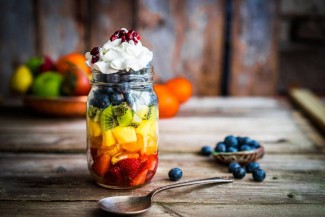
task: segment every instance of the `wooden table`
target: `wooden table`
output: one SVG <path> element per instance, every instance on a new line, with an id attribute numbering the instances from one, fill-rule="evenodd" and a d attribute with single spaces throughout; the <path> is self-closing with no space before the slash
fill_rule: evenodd
<path id="1" fill-rule="evenodd" d="M 249 136 L 262 142 L 266 149 L 266 156 L 259 162 L 268 174 L 263 183 L 254 182 L 249 174 L 242 180 L 236 180 L 233 184 L 222 185 L 194 186 L 166 191 L 156 195 L 154 206 L 142 216 L 286 216 L 325 216 L 325 144 L 324 139 L 301 113 L 291 108 L 286 101 L 270 98 L 194 98 L 184 105 L 176 118 L 160 120 L 160 160 L 157 173 L 150 185 L 134 190 L 109 190 L 98 186 L 92 181 L 86 165 L 85 148 L 85 119 L 65 119 L 38 117 L 22 108 L 0 107 L 0 216 L 111 216 L 97 208 L 96 202 L 103 197 L 115 195 L 142 195 L 159 186 L 172 183 L 167 179 L 167 172 L 173 167 L 181 167 L 184 173 L 181 181 L 214 176 L 228 176 L 226 167 L 218 164 L 211 158 L 201 156 L 197 154 L 203 144 L 213 146 L 227 135 L 232 134 Z"/>

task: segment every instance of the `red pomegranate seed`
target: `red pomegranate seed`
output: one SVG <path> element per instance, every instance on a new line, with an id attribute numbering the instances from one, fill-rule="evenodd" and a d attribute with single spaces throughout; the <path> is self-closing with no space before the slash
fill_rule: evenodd
<path id="1" fill-rule="evenodd" d="M 115 35 L 113 35 L 110 37 L 110 41 L 113 41 L 119 37 Z"/>
<path id="2" fill-rule="evenodd" d="M 92 62 L 92 64 L 96 63 L 99 59 L 99 56 L 92 56 L 91 64 Z"/>
<path id="3" fill-rule="evenodd" d="M 96 47 L 92 48 L 92 50 L 90 52 L 91 55 L 97 55 L 99 52 L 99 47 Z"/>
<path id="4" fill-rule="evenodd" d="M 124 35 L 123 37 L 122 35 L 121 40 L 122 43 L 126 41 L 126 37 Z"/>
<path id="5" fill-rule="evenodd" d="M 121 36 L 125 36 L 126 32 L 125 30 L 119 30 L 118 37 L 121 38 L 123 37 Z"/>

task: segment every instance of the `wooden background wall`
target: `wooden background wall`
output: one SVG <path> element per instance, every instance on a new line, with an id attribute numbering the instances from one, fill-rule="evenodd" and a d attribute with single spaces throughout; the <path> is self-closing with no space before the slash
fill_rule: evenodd
<path id="1" fill-rule="evenodd" d="M 18 63 L 22 63 L 32 55 L 47 54 L 55 60 L 61 55 L 74 51 L 84 52 L 97 45 L 102 45 L 116 29 L 123 27 L 136 29 L 140 32 L 143 44 L 153 50 L 155 71 L 162 80 L 166 80 L 175 76 L 185 76 L 191 80 L 195 88 L 195 94 L 201 96 L 220 95 L 222 86 L 226 87 L 228 93 L 232 95 L 273 95 L 276 89 L 277 67 L 276 55 L 277 47 L 277 1 L 251 0 L 171 0 L 167 1 L 155 0 L 30 0 L 0 0 L 0 62 L 1 95 L 5 96 L 9 95 L 7 83 L 11 72 Z M 225 5 L 231 2 L 233 10 L 231 28 L 231 38 L 230 71 L 224 72 L 225 30 Z M 224 79 L 226 72 L 229 79 Z"/>

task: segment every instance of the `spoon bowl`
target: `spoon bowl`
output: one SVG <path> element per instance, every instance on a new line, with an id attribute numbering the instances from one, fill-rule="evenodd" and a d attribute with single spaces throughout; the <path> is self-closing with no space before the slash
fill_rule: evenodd
<path id="1" fill-rule="evenodd" d="M 213 177 L 215 178 L 202 179 L 184 182 L 178 183 L 173 184 L 157 188 L 145 196 L 138 196 L 140 197 L 132 196 L 119 196 L 109 197 L 102 199 L 98 202 L 99 208 L 108 212 L 116 214 L 125 215 L 131 215 L 138 214 L 142 213 L 146 211 L 152 206 L 152 202 L 154 195 L 162 191 L 174 188 L 198 184 L 210 184 L 214 183 L 219 184 L 229 183 L 233 182 L 233 179 L 226 177 L 228 178 Z"/>

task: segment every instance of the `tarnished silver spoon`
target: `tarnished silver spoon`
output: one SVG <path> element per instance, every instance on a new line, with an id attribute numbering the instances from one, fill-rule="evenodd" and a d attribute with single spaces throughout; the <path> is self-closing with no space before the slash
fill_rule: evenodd
<path id="1" fill-rule="evenodd" d="M 178 183 L 173 184 L 157 188 L 145 196 L 117 196 L 104 198 L 99 201 L 98 204 L 100 208 L 108 212 L 117 214 L 130 215 L 142 213 L 148 210 L 152 205 L 152 201 L 154 196 L 158 193 L 162 191 L 174 188 L 186 186 L 190 185 L 203 184 L 210 184 L 214 183 L 218 184 L 229 183 L 233 182 L 233 179 L 227 178 L 213 177 L 215 178 L 211 178 L 195 180 Z"/>

